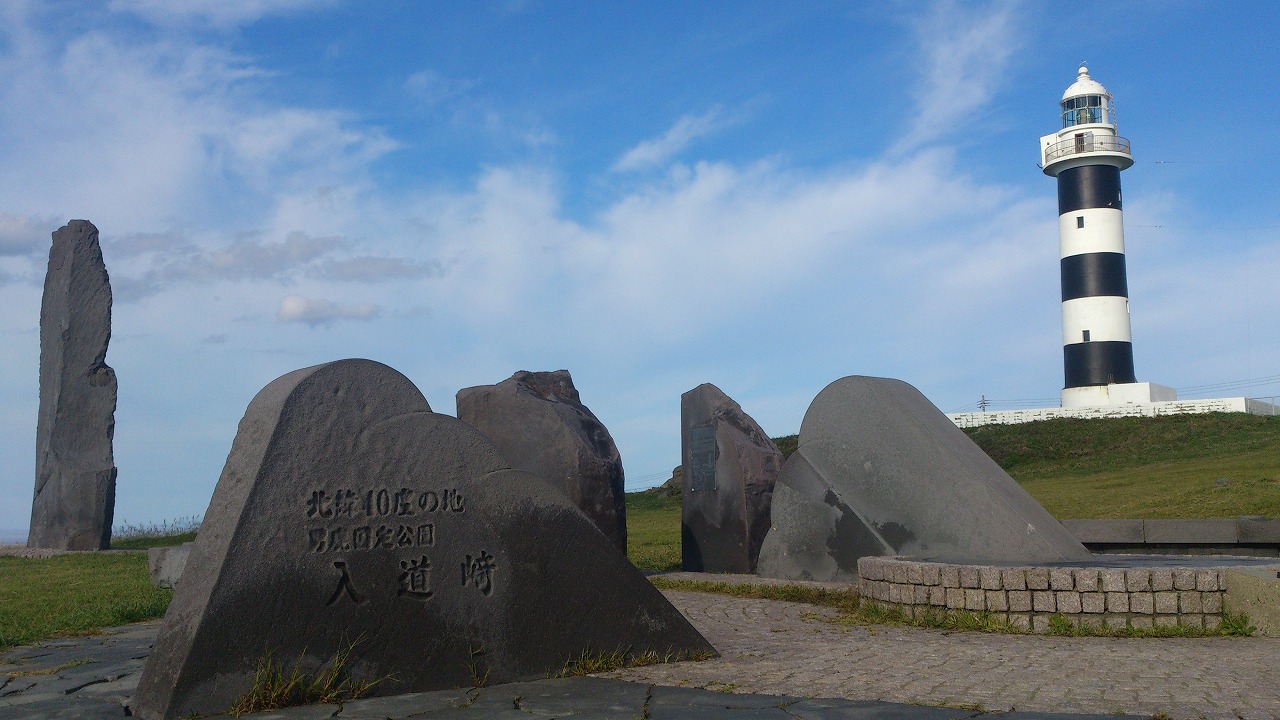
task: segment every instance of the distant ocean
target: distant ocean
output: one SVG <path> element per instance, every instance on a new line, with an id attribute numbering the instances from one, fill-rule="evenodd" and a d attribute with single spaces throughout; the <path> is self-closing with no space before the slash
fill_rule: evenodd
<path id="1" fill-rule="evenodd" d="M 27 541 L 27 529 L 18 529 L 0 528 L 0 545 L 25 545 Z"/>

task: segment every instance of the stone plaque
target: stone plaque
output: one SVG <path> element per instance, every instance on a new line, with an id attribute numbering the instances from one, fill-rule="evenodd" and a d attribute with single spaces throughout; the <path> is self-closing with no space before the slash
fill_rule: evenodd
<path id="1" fill-rule="evenodd" d="M 340 651 L 351 648 L 351 676 L 358 681 L 378 681 L 373 694 L 385 695 L 545 677 L 585 653 L 707 653 L 715 651 L 563 494 L 541 479 L 513 469 L 482 433 L 454 418 L 433 413 L 416 387 L 393 369 L 367 360 L 348 360 L 296 371 L 269 383 L 250 403 L 139 684 L 133 714 L 149 720 L 223 712 L 252 685 L 257 662 L 266 656 L 313 673 Z"/>
<path id="2" fill-rule="evenodd" d="M 688 433 L 690 448 L 690 489 L 695 492 L 700 491 L 713 491 L 717 489 L 716 478 L 716 468 L 717 454 L 715 428 L 712 423 L 690 427 Z"/>

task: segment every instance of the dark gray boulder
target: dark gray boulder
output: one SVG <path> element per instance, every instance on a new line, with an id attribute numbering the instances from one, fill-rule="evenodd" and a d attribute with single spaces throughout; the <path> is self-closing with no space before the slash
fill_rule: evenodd
<path id="1" fill-rule="evenodd" d="M 116 375 L 105 361 L 111 330 L 112 293 L 99 242 L 97 228 L 88 221 L 74 220 L 54 233 L 43 293 L 40 321 L 40 395 L 36 436 L 36 475 L 28 547 L 70 550 L 95 550 L 109 547 L 114 508 L 117 470 L 113 458 L 114 413 L 117 399 Z"/>
<path id="2" fill-rule="evenodd" d="M 803 419 L 798 448 L 785 462 L 773 495 L 772 526 L 761 550 L 758 573 L 767 577 L 829 581 L 857 580 L 857 558 L 873 554 L 953 562 L 1038 563 L 1089 559 L 1089 551 L 915 388 L 899 380 L 853 376 L 831 383 L 814 400 Z"/>
<path id="3" fill-rule="evenodd" d="M 312 673 L 344 649 L 351 648 L 349 670 L 356 681 L 379 681 L 372 694 L 385 695 L 546 677 L 586 653 L 713 654 L 711 646 L 561 493 L 545 481 L 513 469 L 483 434 L 454 418 L 433 413 L 417 388 L 393 369 L 368 360 L 346 360 L 291 372 L 267 385 L 249 404 L 138 687 L 132 711 L 146 720 L 222 712 L 253 684 L 256 664 L 265 657 Z"/>
<path id="4" fill-rule="evenodd" d="M 484 433 L 515 468 L 547 479 L 564 492 L 570 500 L 590 518 L 625 556 L 627 549 L 624 473 L 619 453 L 608 430 L 582 402 L 567 369 L 551 372 L 519 372 L 498 384 L 466 388 L 458 392 L 456 398 L 458 418 Z"/>
<path id="5" fill-rule="evenodd" d="M 699 572 L 754 573 L 761 545 L 769 529 L 771 500 L 783 457 L 771 439 L 741 407 L 714 385 L 703 384 L 681 395 L 682 472 L 684 480 L 682 492 L 682 570 Z"/>

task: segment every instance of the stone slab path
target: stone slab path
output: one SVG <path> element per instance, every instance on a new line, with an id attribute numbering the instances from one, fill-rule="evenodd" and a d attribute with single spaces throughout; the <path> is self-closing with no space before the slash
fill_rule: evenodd
<path id="1" fill-rule="evenodd" d="M 1119 713 L 1177 718 L 1280 718 L 1280 638 L 1140 639 L 1070 638 L 962 633 L 878 626 L 850 627 L 831 623 L 834 611 L 801 604 L 667 590 L 666 594 L 723 655 L 717 659 L 622 670 L 600 677 L 553 680 L 379 698 L 244 717 L 301 720 L 312 718 L 385 719 L 588 718 L 837 720 L 1000 718 L 1007 720 L 1099 719 Z M 102 635 L 53 641 L 0 654 L 0 718 L 121 718 L 159 626 L 154 622 L 111 629 Z"/>

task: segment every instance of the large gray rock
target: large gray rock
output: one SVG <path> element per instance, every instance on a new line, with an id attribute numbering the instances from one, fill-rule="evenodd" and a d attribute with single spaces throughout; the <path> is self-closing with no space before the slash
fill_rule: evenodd
<path id="1" fill-rule="evenodd" d="M 116 375 L 104 361 L 110 337 L 112 294 L 95 227 L 88 221 L 74 220 L 54 233 L 43 294 L 40 322 L 40 398 L 37 424 L 35 488 L 27 547 L 72 550 L 92 550 L 108 548 L 114 511 L 116 473 L 113 457 L 114 414 L 117 395 Z"/>
<path id="2" fill-rule="evenodd" d="M 152 585 L 163 588 L 175 588 L 182 576 L 192 547 L 194 543 L 188 542 L 175 546 L 152 547 L 148 549 L 148 564 Z"/>
<path id="3" fill-rule="evenodd" d="M 761 545 L 770 527 L 770 503 L 783 458 L 771 439 L 741 407 L 714 385 L 703 384 L 681 395 L 682 470 L 685 481 L 682 491 L 682 570 L 699 572 L 754 573 Z"/>
<path id="4" fill-rule="evenodd" d="M 886 555 L 955 562 L 998 562 L 1035 563 L 1088 559 L 1090 552 L 916 389 L 898 380 L 853 376 L 832 382 L 814 400 L 803 419 L 798 448 L 784 465 L 772 499 L 772 527 L 761 550 L 758 573 L 768 577 L 832 581 L 856 581 L 858 557 Z"/>
<path id="5" fill-rule="evenodd" d="M 482 433 L 451 417 L 432 413 L 417 387 L 393 369 L 368 360 L 346 360 L 292 372 L 270 383 L 250 403 L 142 676 L 133 711 L 150 720 L 222 712 L 253 684 L 255 665 L 263 656 L 310 673 L 352 644 L 350 671 L 355 680 L 378 681 L 373 694 L 384 695 L 546 677 L 585 653 L 713 653 L 709 644 L 557 489 L 544 480 L 513 469 Z"/>
<path id="6" fill-rule="evenodd" d="M 582 402 L 568 370 L 550 372 L 519 372 L 498 384 L 461 389 L 456 396 L 458 418 L 484 433 L 515 468 L 548 479 L 594 522 L 624 555 L 627 549 L 624 473 L 619 453 L 608 430 Z"/>

